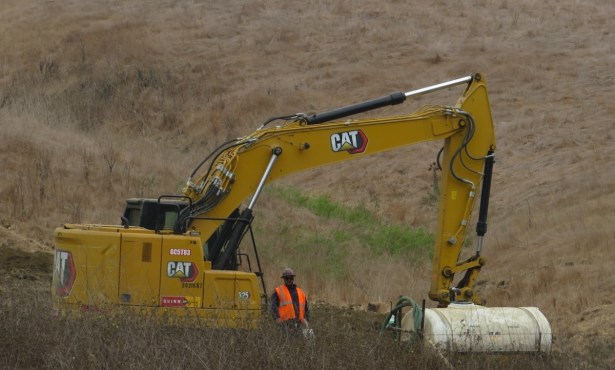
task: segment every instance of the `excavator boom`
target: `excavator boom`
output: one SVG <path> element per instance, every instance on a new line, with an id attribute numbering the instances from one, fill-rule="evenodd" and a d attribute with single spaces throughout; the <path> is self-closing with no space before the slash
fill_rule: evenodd
<path id="1" fill-rule="evenodd" d="M 485 163 L 492 163 L 495 147 L 495 140 L 485 81 L 477 74 L 430 87 L 405 93 L 398 93 L 321 114 L 309 116 L 295 115 L 283 125 L 262 128 L 230 144 L 218 153 L 206 172 L 196 180 L 189 179 L 183 194 L 192 199 L 193 207 L 185 210 L 180 217 L 180 232 L 191 230 L 202 235 L 212 235 L 220 226 L 223 221 L 245 198 L 252 197 L 247 209 L 252 209 L 263 185 L 287 175 L 316 167 L 354 159 L 426 141 L 442 141 L 444 145 L 440 161 L 442 167 L 441 198 L 439 209 L 430 297 L 445 306 L 450 302 L 450 287 L 455 273 L 471 271 L 466 283 L 460 289 L 459 294 L 480 304 L 479 298 L 472 288 L 479 270 L 484 262 L 478 254 L 470 261 L 458 262 L 475 199 L 481 184 Z M 466 90 L 455 106 L 426 106 L 411 114 L 391 117 L 338 121 L 331 121 L 387 105 L 399 104 L 409 96 L 431 92 L 459 84 L 467 84 Z"/>

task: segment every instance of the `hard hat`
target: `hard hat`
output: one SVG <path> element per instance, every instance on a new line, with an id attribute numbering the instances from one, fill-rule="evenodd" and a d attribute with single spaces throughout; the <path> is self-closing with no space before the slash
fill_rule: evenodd
<path id="1" fill-rule="evenodd" d="M 294 271 L 293 270 L 289 268 L 285 268 L 282 273 L 281 278 L 288 277 L 294 277 L 295 275 Z"/>

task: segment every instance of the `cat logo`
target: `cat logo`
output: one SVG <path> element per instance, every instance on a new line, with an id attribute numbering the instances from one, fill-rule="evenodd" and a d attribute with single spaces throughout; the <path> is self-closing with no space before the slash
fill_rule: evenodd
<path id="1" fill-rule="evenodd" d="M 169 261 L 167 267 L 167 276 L 171 278 L 179 278 L 181 282 L 194 282 L 198 274 L 198 269 L 195 264 L 191 262 L 179 261 Z"/>
<path id="2" fill-rule="evenodd" d="M 368 139 L 366 135 L 360 130 L 353 130 L 340 133 L 336 133 L 331 135 L 331 147 L 334 152 L 346 151 L 350 154 L 356 154 L 364 152 L 368 143 Z"/>

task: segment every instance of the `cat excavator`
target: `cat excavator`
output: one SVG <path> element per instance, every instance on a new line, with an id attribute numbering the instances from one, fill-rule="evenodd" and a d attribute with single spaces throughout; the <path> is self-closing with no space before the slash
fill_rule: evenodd
<path id="1" fill-rule="evenodd" d="M 483 306 L 476 284 L 481 268 L 486 264 L 482 253 L 496 144 L 485 78 L 479 73 L 404 93 L 400 92 L 318 114 L 295 114 L 273 117 L 249 135 L 223 143 L 201 162 L 191 174 L 181 195 L 163 195 L 156 199 L 129 199 L 119 225 L 66 224 L 55 230 L 55 253 L 52 293 L 54 309 L 74 311 L 103 310 L 118 307 L 172 316 L 192 316 L 213 327 L 253 327 L 257 325 L 266 301 L 265 284 L 251 226 L 254 217 L 253 210 L 265 185 L 287 175 L 321 166 L 354 159 L 426 141 L 441 141 L 444 145 L 436 157 L 441 170 L 440 191 L 429 298 L 439 304 L 437 309 L 411 309 L 397 327 L 404 333 L 417 333 L 440 348 L 453 351 L 549 351 L 551 344 L 551 331 L 548 321 L 537 308 L 488 308 Z M 347 117 L 388 106 L 401 104 L 408 98 L 454 87 L 465 86 L 454 106 L 427 105 L 409 114 L 374 118 L 351 119 Z M 480 194 L 481 199 L 476 230 L 476 249 L 470 258 L 460 259 L 474 204 Z M 248 235 L 252 238 L 254 269 L 248 255 L 239 248 Z"/>

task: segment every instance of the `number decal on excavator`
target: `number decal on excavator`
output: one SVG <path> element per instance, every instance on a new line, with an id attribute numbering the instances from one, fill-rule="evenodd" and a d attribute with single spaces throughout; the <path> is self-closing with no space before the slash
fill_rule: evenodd
<path id="1" fill-rule="evenodd" d="M 239 299 L 241 299 L 245 300 L 250 299 L 250 292 L 248 291 L 239 291 L 238 294 Z"/>
<path id="2" fill-rule="evenodd" d="M 169 252 L 170 255 L 185 256 L 190 256 L 191 254 L 191 250 L 189 249 L 170 249 Z"/>
<path id="3" fill-rule="evenodd" d="M 337 133 L 331 135 L 331 147 L 334 152 L 346 151 L 351 154 L 355 154 L 364 152 L 367 145 L 368 140 L 366 135 L 360 130 L 352 130 L 354 131 L 349 131 Z"/>

